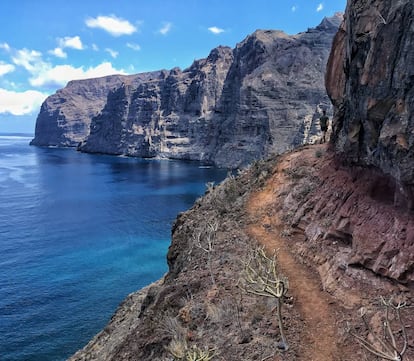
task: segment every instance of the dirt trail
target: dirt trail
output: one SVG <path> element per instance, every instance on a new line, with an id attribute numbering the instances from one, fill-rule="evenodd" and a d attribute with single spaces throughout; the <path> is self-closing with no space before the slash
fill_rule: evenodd
<path id="1" fill-rule="evenodd" d="M 283 226 L 281 220 L 276 216 L 274 211 L 277 206 L 277 198 L 281 188 L 287 181 L 282 170 L 288 168 L 291 161 L 297 154 L 293 153 L 284 158 L 282 162 L 278 164 L 278 169 L 274 176 L 268 181 L 262 191 L 252 195 L 248 204 L 248 212 L 252 220 L 261 220 L 248 225 L 249 235 L 266 247 L 269 251 L 278 250 L 278 263 L 283 274 L 288 277 L 290 286 L 290 293 L 293 297 L 293 305 L 298 308 L 302 318 L 304 338 L 299 356 L 301 360 L 312 361 L 328 361 L 341 360 L 337 346 L 336 323 L 334 308 L 329 305 L 333 302 L 326 293 L 322 291 L 318 277 L 304 265 L 298 262 L 291 253 L 288 240 L 280 236 Z"/>

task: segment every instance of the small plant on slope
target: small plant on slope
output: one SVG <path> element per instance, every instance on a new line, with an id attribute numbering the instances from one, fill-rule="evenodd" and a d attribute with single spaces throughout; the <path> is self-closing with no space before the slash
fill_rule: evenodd
<path id="1" fill-rule="evenodd" d="M 288 351 L 288 344 L 285 337 L 282 316 L 282 307 L 284 302 L 284 298 L 288 290 L 289 285 L 286 277 L 280 276 L 277 269 L 276 256 L 276 252 L 273 253 L 272 257 L 268 257 L 263 248 L 257 248 L 252 253 L 252 254 L 245 264 L 241 279 L 239 285 L 245 292 L 256 295 L 275 298 L 277 302 L 277 313 L 278 323 L 281 339 L 281 341 L 277 347 L 284 351 Z"/>
<path id="2" fill-rule="evenodd" d="M 186 343 L 182 343 L 174 339 L 166 349 L 173 356 L 175 361 L 208 361 L 212 360 L 215 354 L 214 350 L 206 349 L 202 349 L 197 346 L 193 346 L 189 349 Z"/>
<path id="3" fill-rule="evenodd" d="M 368 331 L 368 336 L 365 338 L 356 334 L 348 327 L 348 331 L 357 341 L 361 345 L 372 354 L 385 360 L 396 361 L 402 361 L 408 345 L 408 339 L 406 331 L 406 327 L 401 318 L 401 309 L 407 306 L 405 302 L 394 303 L 392 296 L 388 301 L 381 296 L 381 304 L 384 308 L 385 316 L 383 322 L 383 327 L 382 336 L 379 336 L 378 333 L 373 331 L 366 318 L 366 308 L 360 308 L 360 315 Z M 401 333 L 401 345 L 397 345 L 397 333 Z M 398 329 L 393 330 L 393 325 L 397 327 Z M 373 336 L 369 341 L 368 337 L 369 335 Z"/>

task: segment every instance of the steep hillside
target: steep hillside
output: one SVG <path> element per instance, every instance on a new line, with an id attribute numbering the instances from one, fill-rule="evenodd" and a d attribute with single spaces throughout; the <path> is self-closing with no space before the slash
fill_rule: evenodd
<path id="1" fill-rule="evenodd" d="M 270 154 L 279 153 L 298 145 L 312 141 L 319 132 L 317 121 L 320 108 L 330 108 L 324 85 L 324 73 L 333 38 L 343 16 L 338 14 L 331 18 L 324 19 L 320 25 L 303 33 L 291 36 L 279 31 L 259 30 L 250 35 L 233 49 L 222 47 L 215 48 L 206 59 L 197 60 L 186 70 L 175 69 L 128 76 L 116 76 L 72 82 L 45 101 L 38 116 L 35 138 L 31 144 L 42 145 L 76 146 L 81 142 L 79 149 L 86 152 L 117 154 L 141 157 L 158 157 L 197 160 L 225 167 L 235 168 Z"/>
<path id="2" fill-rule="evenodd" d="M 173 228 L 171 245 L 168 254 L 169 271 L 162 280 L 131 296 L 125 301 L 106 328 L 82 350 L 69 360 L 173 360 L 173 353 L 179 350 L 196 348 L 209 351 L 214 360 L 360 361 L 365 358 L 363 349 L 347 331 L 349 325 L 364 334 L 358 311 L 362 306 L 366 307 L 370 318 L 381 314 L 375 305 L 380 296 L 388 297 L 392 295 L 407 302 L 408 306 L 414 306 L 413 270 L 408 259 L 398 261 L 399 272 L 382 277 L 385 265 L 376 274 L 355 261 L 355 253 L 365 248 L 365 254 L 372 253 L 369 244 L 356 245 L 349 237 L 348 230 L 354 228 L 365 229 L 368 234 L 383 234 L 390 224 L 383 221 L 390 218 L 396 223 L 406 225 L 401 229 L 394 228 L 388 232 L 396 237 L 413 236 L 414 220 L 408 214 L 386 205 L 366 192 L 366 187 L 375 182 L 375 178 L 365 178 L 352 182 L 356 169 L 338 165 L 333 154 L 327 151 L 325 144 L 306 147 L 270 160 L 257 162 L 236 177 L 229 177 L 221 185 L 209 188 L 204 196 L 197 201 L 191 210 L 179 215 Z M 289 288 L 283 313 L 288 350 L 283 353 L 279 347 L 280 335 L 273 299 L 247 294 L 238 286 L 251 249 L 263 245 L 270 253 L 277 249 L 278 271 L 289 279 Z M 401 311 L 408 336 L 407 360 L 414 356 L 414 315 L 408 307 Z"/>

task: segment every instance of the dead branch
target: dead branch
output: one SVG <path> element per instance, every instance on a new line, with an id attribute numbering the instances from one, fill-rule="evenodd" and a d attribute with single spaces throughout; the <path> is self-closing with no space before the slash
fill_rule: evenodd
<path id="1" fill-rule="evenodd" d="M 360 310 L 360 315 L 368 332 L 367 336 L 365 337 L 358 335 L 349 328 L 348 331 L 362 347 L 372 354 L 383 359 L 393 361 L 402 361 L 408 345 L 408 339 L 405 325 L 401 317 L 401 310 L 407 306 L 405 302 L 394 303 L 393 297 L 386 299 L 382 297 L 380 298 L 381 304 L 384 308 L 383 334 L 381 338 L 376 331 L 375 333 L 366 318 L 366 310 L 362 308 Z M 403 344 L 399 347 L 396 336 L 400 329 L 402 335 L 399 342 Z M 393 324 L 397 323 L 398 330 L 393 330 Z M 368 340 L 368 335 L 372 335 L 373 341 Z"/>

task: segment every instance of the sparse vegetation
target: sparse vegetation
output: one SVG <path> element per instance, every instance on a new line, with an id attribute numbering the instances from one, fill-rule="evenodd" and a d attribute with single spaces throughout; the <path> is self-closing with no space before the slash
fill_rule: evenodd
<path id="1" fill-rule="evenodd" d="M 296 167 L 292 167 L 283 169 L 283 171 L 287 176 L 293 180 L 298 180 L 304 178 L 308 173 L 304 167 L 300 167 L 298 166 Z"/>
<path id="2" fill-rule="evenodd" d="M 212 267 L 212 254 L 214 250 L 214 242 L 219 225 L 218 221 L 207 222 L 206 228 L 204 234 L 200 231 L 196 232 L 193 236 L 196 246 L 202 250 L 207 254 L 208 260 L 208 264 L 211 280 L 213 285 L 217 285 L 214 277 L 214 273 Z"/>
<path id="3" fill-rule="evenodd" d="M 288 238 L 292 236 L 292 229 L 290 228 L 284 228 L 280 233 L 281 237 L 286 238 Z"/>
<path id="4" fill-rule="evenodd" d="M 309 182 L 302 182 L 297 185 L 294 189 L 293 197 L 299 202 L 305 200 L 306 196 L 310 193 L 316 188 L 316 184 L 311 181 Z"/>
<path id="5" fill-rule="evenodd" d="M 175 317 L 165 317 L 159 331 L 167 337 L 171 338 L 171 340 L 165 348 L 168 353 L 177 361 L 210 361 L 216 354 L 214 349 L 205 348 L 201 348 L 196 345 L 189 346 L 188 335 L 189 330 L 181 324 L 179 319 Z"/>
<path id="6" fill-rule="evenodd" d="M 277 315 L 281 341 L 278 345 L 278 348 L 284 351 L 288 351 L 288 344 L 285 336 L 282 315 L 282 308 L 287 291 L 289 286 L 287 278 L 280 275 L 277 269 L 276 252 L 273 253 L 272 257 L 268 257 L 264 249 L 260 247 L 261 248 L 254 249 L 249 259 L 245 263 L 240 286 L 245 292 L 256 295 L 275 298 L 277 302 Z"/>
<path id="7" fill-rule="evenodd" d="M 219 187 L 214 186 L 214 183 L 210 182 L 206 184 L 207 189 L 206 192 L 206 196 L 209 200 L 213 206 L 221 216 L 228 213 L 231 213 L 235 205 L 235 202 L 237 202 L 241 193 L 241 190 L 238 185 L 237 179 L 235 175 L 231 173 L 229 173 L 224 181 L 220 185 Z"/>
<path id="8" fill-rule="evenodd" d="M 323 151 L 321 149 L 317 149 L 315 152 L 315 157 L 317 158 L 321 158 L 323 155 Z"/>
<path id="9" fill-rule="evenodd" d="M 183 342 L 179 340 L 172 340 L 166 348 L 168 352 L 172 355 L 175 361 L 208 361 L 212 360 L 215 355 L 215 350 L 211 349 L 202 349 L 195 345 L 188 347 L 186 342 Z"/>
<path id="10" fill-rule="evenodd" d="M 367 318 L 367 311 L 364 307 L 360 309 L 360 316 L 366 329 L 366 336 L 359 335 L 348 326 L 348 331 L 356 340 L 361 346 L 371 354 L 384 360 L 397 361 L 402 361 L 408 345 L 408 339 L 405 325 L 401 317 L 401 310 L 406 307 L 406 303 L 404 302 L 395 303 L 392 297 L 387 300 L 381 297 L 380 301 L 381 305 L 384 309 L 384 315 L 382 319 L 382 324 L 381 331 L 375 330 L 370 324 Z"/>
<path id="11" fill-rule="evenodd" d="M 182 326 L 180 322 L 176 317 L 167 316 L 163 318 L 163 320 L 161 326 L 159 327 L 159 331 L 164 335 L 174 340 L 185 340 L 186 336 L 186 329 Z"/>

